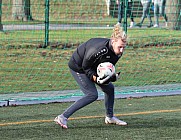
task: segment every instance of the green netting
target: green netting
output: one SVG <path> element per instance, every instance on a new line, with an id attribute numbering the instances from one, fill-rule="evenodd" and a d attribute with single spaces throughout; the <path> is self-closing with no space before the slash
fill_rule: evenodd
<path id="1" fill-rule="evenodd" d="M 110 37 L 113 27 L 117 22 L 117 5 L 115 1 L 97 0 L 55 0 L 51 1 L 25 0 L 10 0 L 2 1 L 0 0 L 0 14 L 0 73 L 0 93 L 13 93 L 32 92 L 53 91 L 79 89 L 69 72 L 67 64 L 72 53 L 78 45 L 93 37 Z M 160 24 L 160 28 L 147 28 L 148 20 L 146 18 L 142 27 L 129 28 L 130 20 L 128 16 L 127 21 L 128 25 L 127 29 L 127 33 L 129 37 L 128 47 L 126 49 L 125 53 L 118 63 L 116 69 L 117 71 L 121 71 L 121 79 L 114 84 L 118 87 L 134 87 L 135 92 L 140 90 L 140 86 L 147 88 L 143 91 L 150 91 L 146 86 L 156 85 L 160 85 L 158 90 L 160 91 L 165 89 L 169 90 L 173 90 L 172 86 L 167 89 L 168 84 L 178 85 L 173 87 L 176 89 L 180 89 L 181 77 L 181 38 L 181 19 L 180 15 L 181 5 L 181 0 L 172 0 L 167 2 L 166 9 L 166 13 L 168 17 L 168 27 L 165 27 L 165 20 L 161 17 L 159 18 Z M 142 6 L 139 1 L 134 0 L 133 7 L 134 19 L 137 24 L 139 22 L 142 14 Z M 153 22 L 153 11 L 150 10 Z M 127 92 L 125 88 L 123 92 Z M 46 47 L 47 40 L 48 43 Z"/>

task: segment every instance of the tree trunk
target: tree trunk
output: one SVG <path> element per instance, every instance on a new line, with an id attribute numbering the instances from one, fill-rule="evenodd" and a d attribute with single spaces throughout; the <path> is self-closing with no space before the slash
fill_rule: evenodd
<path id="1" fill-rule="evenodd" d="M 166 7 L 166 13 L 168 17 L 168 28 L 174 30 L 180 30 L 181 28 L 181 0 L 167 0 Z"/>
<path id="2" fill-rule="evenodd" d="M 32 18 L 30 10 L 30 0 L 13 0 L 12 15 L 13 19 L 18 20 L 26 21 L 31 20 L 32 20 Z"/>
<path id="3" fill-rule="evenodd" d="M 0 31 L 3 30 L 3 26 L 1 22 L 2 9 L 2 0 L 0 0 Z"/>
<path id="4" fill-rule="evenodd" d="M 111 0 L 104 0 L 106 1 L 107 11 L 107 15 L 110 15 L 110 10 Z"/>

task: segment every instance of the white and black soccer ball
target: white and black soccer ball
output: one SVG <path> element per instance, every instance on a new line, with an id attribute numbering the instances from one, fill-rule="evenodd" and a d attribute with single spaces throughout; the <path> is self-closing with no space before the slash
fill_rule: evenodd
<path id="1" fill-rule="evenodd" d="M 112 63 L 108 62 L 103 62 L 105 63 L 100 63 L 97 68 L 97 73 L 99 77 L 105 77 L 110 76 L 111 77 L 114 73 L 115 75 L 115 67 Z"/>

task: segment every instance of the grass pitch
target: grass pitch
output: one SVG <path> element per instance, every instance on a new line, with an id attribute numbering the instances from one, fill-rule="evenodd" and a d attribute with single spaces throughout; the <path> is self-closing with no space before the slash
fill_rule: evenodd
<path id="1" fill-rule="evenodd" d="M 69 129 L 64 130 L 53 122 L 53 119 L 72 103 L 61 103 L 45 104 L 25 106 L 10 107 L 6 107 L 0 108 L 0 133 L 1 139 L 6 140 L 18 139 L 45 140 L 55 140 L 57 139 L 72 140 L 121 140 L 119 139 L 127 140 L 181 140 L 181 118 L 180 120 L 181 112 L 181 96 L 165 96 L 161 97 L 138 98 L 128 99 L 115 99 L 115 113 L 117 117 L 127 122 L 128 122 L 128 126 L 124 126 L 108 125 L 104 124 L 104 101 L 97 101 L 85 107 L 78 111 L 69 119 L 68 123 Z"/>

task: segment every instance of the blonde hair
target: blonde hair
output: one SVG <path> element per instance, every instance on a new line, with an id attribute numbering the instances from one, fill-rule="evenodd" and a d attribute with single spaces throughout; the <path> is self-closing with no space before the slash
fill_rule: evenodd
<path id="1" fill-rule="evenodd" d="M 122 41 L 126 42 L 127 40 L 127 36 L 125 32 L 124 30 L 123 32 L 123 30 L 119 25 L 115 25 L 113 29 L 113 34 L 112 32 L 111 39 L 112 39 L 116 40 L 120 38 Z"/>

